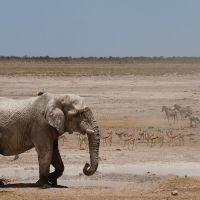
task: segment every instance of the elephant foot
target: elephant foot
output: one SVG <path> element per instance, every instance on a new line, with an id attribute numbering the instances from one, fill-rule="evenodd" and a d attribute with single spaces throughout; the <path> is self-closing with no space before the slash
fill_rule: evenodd
<path id="1" fill-rule="evenodd" d="M 0 178 L 0 188 L 5 186 L 5 184 L 6 186 L 9 181 L 8 179 Z"/>
<path id="2" fill-rule="evenodd" d="M 51 184 L 47 181 L 40 179 L 36 182 L 36 186 L 42 188 L 40 189 L 44 189 L 51 188 Z"/>
<path id="3" fill-rule="evenodd" d="M 54 187 L 58 186 L 57 185 L 57 176 L 56 178 L 53 174 L 49 174 L 48 182 Z"/>
<path id="4" fill-rule="evenodd" d="M 51 188 L 51 185 L 49 184 L 45 184 L 41 186 L 41 189 L 46 189 Z"/>
<path id="5" fill-rule="evenodd" d="M 0 181 L 0 188 L 3 187 L 4 187 L 4 183 L 1 179 Z"/>
<path id="6" fill-rule="evenodd" d="M 45 177 L 45 179 L 40 178 L 36 183 L 36 186 L 41 188 L 44 189 L 52 187 L 56 187 L 57 185 L 57 177 L 53 174 L 49 174 L 48 181 Z"/>

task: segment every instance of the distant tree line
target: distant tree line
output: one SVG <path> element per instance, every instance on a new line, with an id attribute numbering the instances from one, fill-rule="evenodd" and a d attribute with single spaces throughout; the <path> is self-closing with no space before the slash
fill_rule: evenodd
<path id="1" fill-rule="evenodd" d="M 200 63 L 200 57 L 166 57 L 162 56 L 154 57 L 146 57 L 142 56 L 136 57 L 115 57 L 111 56 L 107 57 L 70 57 L 72 56 L 64 57 L 60 57 L 40 56 L 25 56 L 21 57 L 15 56 L 0 56 L 0 61 L 11 61 L 16 62 L 14 61 L 25 62 L 64 62 L 68 63 L 75 62 L 98 63 L 109 63 L 107 62 L 121 64 L 125 63 L 129 64 L 134 63 L 156 63 L 160 62 L 169 63 Z"/>

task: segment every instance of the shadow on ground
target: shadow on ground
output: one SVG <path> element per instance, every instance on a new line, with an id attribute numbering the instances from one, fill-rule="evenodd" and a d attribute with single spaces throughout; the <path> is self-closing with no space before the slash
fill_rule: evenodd
<path id="1" fill-rule="evenodd" d="M 38 188 L 38 186 L 34 183 L 14 183 L 8 184 L 10 183 L 5 183 L 1 181 L 0 184 L 0 188 Z M 68 188 L 67 186 L 59 185 L 55 186 L 50 188 Z"/>

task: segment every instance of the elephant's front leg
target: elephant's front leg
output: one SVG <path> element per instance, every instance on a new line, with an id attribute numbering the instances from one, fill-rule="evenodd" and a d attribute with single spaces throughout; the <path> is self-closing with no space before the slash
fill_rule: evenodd
<path id="1" fill-rule="evenodd" d="M 53 185 L 51 186 L 56 186 L 57 184 L 57 180 L 63 173 L 64 169 L 64 165 L 62 160 L 60 154 L 58 147 L 58 140 L 56 140 L 55 142 L 54 140 L 53 148 L 52 161 L 51 163 L 55 169 L 55 171 L 49 174 L 49 182 Z"/>
<path id="2" fill-rule="evenodd" d="M 49 174 L 50 166 L 52 159 L 52 154 L 53 148 L 47 148 L 49 149 L 43 148 L 40 149 L 36 151 L 38 151 L 39 173 L 39 179 L 36 184 L 38 186 L 43 188 L 47 188 L 51 186 L 49 183 L 48 178 L 49 178 Z"/>
<path id="3" fill-rule="evenodd" d="M 54 135 L 51 128 L 48 127 L 43 125 L 43 121 L 41 119 L 41 122 L 38 122 L 34 124 L 31 135 L 32 141 L 34 145 L 38 155 L 39 171 L 39 179 L 36 183 L 36 185 L 43 188 L 47 188 L 51 186 L 51 185 L 48 180 L 49 176 L 50 169 L 50 165 L 52 161 L 53 145 L 54 139 Z"/>

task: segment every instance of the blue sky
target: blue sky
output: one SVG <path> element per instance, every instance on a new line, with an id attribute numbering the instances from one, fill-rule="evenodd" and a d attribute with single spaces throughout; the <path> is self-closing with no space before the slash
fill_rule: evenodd
<path id="1" fill-rule="evenodd" d="M 0 55 L 4 55 L 9 56 L 13 55 L 18 56 L 71 56 L 75 57 L 88 56 L 200 56 L 200 0 L 0 0 Z"/>

